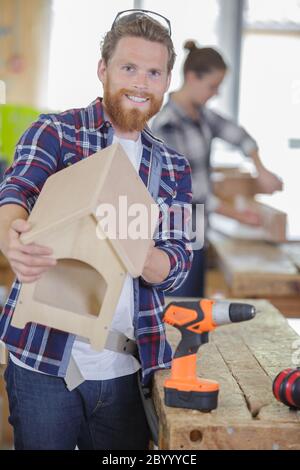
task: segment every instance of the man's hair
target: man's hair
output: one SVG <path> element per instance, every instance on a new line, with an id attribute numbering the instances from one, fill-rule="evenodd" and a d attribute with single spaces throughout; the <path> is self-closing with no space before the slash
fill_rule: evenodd
<path id="1" fill-rule="evenodd" d="M 167 29 L 157 21 L 151 17 L 144 14 L 133 13 L 120 18 L 114 25 L 111 30 L 107 32 L 101 44 L 101 51 L 102 57 L 106 64 L 108 63 L 114 52 L 119 40 L 124 37 L 139 37 L 154 42 L 160 43 L 166 46 L 168 51 L 168 62 L 167 67 L 169 74 L 173 68 L 176 56 L 172 40 Z"/>

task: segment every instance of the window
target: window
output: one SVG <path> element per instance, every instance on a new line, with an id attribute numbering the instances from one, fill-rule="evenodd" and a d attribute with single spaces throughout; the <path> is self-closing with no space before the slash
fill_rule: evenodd
<path id="1" fill-rule="evenodd" d="M 300 137 L 299 126 L 300 102 L 300 0 L 249 0 L 245 12 L 245 25 L 244 29 L 241 77 L 241 91 L 239 120 L 257 140 L 261 151 L 261 156 L 264 164 L 282 177 L 285 185 L 285 191 L 272 196 L 263 196 L 262 200 L 288 212 L 290 224 L 290 235 L 300 234 L 298 205 L 295 196 L 298 192 L 299 185 L 297 181 L 300 170 L 300 148 L 291 148 L 291 142 L 299 142 Z"/>
<path id="2" fill-rule="evenodd" d="M 116 0 L 104 3 L 98 0 L 53 0 L 52 38 L 51 42 L 48 95 L 48 107 L 52 109 L 63 110 L 68 108 L 85 106 L 97 96 L 101 95 L 102 87 L 97 76 L 97 64 L 100 57 L 100 42 L 104 34 L 110 27 L 117 12 L 125 9 L 134 8 L 134 0 Z M 179 87 L 182 80 L 181 71 L 185 53 L 183 49 L 183 42 L 188 39 L 194 39 L 204 45 L 217 45 L 217 32 L 218 0 L 207 0 L 199 2 L 199 0 L 187 0 L 183 3 L 179 3 L 172 0 L 144 0 L 139 7 L 156 11 L 168 17 L 172 24 L 172 36 L 177 54 L 177 58 L 172 78 L 171 91 Z"/>
<path id="3" fill-rule="evenodd" d="M 217 24 L 219 8 L 218 0 L 186 0 L 183 2 L 179 2 L 172 0 L 144 0 L 143 7 L 150 10 L 156 11 L 164 15 L 170 19 L 172 27 L 172 37 L 177 56 L 172 76 L 170 91 L 174 90 L 180 86 L 182 81 L 182 68 L 186 53 L 183 48 L 184 42 L 189 39 L 193 39 L 197 41 L 199 46 L 205 46 L 209 45 L 216 46 L 218 42 L 217 31 Z"/>
<path id="4" fill-rule="evenodd" d="M 48 95 L 48 105 L 49 109 L 62 110 L 75 107 L 85 107 L 98 96 L 102 94 L 102 87 L 97 76 L 97 64 L 100 57 L 100 43 L 106 31 L 110 28 L 117 11 L 133 8 L 133 0 L 115 0 L 111 2 L 102 2 L 98 0 L 53 0 L 53 7 L 52 34 L 50 54 Z"/>

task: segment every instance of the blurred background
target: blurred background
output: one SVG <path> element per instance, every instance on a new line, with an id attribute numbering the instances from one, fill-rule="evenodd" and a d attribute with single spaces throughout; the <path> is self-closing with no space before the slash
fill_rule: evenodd
<path id="1" fill-rule="evenodd" d="M 219 97 L 210 101 L 209 105 L 240 122 L 258 141 L 264 163 L 272 170 L 281 176 L 289 189 L 288 193 L 293 193 L 296 188 L 299 171 L 300 134 L 299 129 L 300 94 L 300 0 L 186 0 L 180 3 L 169 0 L 113 0 L 109 2 L 98 0 L 0 0 L 0 103 L 6 102 L 6 106 L 1 105 L 0 138 L 0 159 L 9 163 L 13 157 L 14 146 L 21 133 L 40 112 L 48 109 L 60 111 L 68 108 L 85 106 L 102 93 L 96 72 L 100 51 L 99 44 L 118 11 L 133 8 L 144 8 L 160 12 L 171 20 L 177 58 L 172 80 L 171 91 L 179 87 L 182 80 L 181 70 L 185 54 L 182 45 L 186 39 L 196 39 L 199 45 L 212 45 L 219 49 L 230 67 Z M 213 160 L 217 164 L 240 163 L 239 153 L 227 148 L 223 143 L 215 142 Z M 297 203 L 290 195 L 273 196 L 272 201 L 282 210 L 290 209 Z M 295 224 L 290 231 L 299 231 Z"/>

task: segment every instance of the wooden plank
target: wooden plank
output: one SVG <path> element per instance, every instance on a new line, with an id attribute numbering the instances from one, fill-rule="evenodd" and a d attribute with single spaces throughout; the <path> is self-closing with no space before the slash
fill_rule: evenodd
<path id="1" fill-rule="evenodd" d="M 211 269 L 206 272 L 205 295 L 208 298 L 214 298 L 218 299 L 233 298 L 235 297 L 234 292 L 231 290 L 226 282 L 223 272 L 217 269 Z M 286 296 L 282 296 L 282 297 L 270 295 L 271 296 L 265 296 L 265 299 L 269 301 L 273 305 L 287 318 L 300 318 L 300 295 Z M 239 295 L 236 297 L 240 297 Z"/>
<path id="2" fill-rule="evenodd" d="M 283 212 L 254 200 L 239 198 L 239 204 L 234 204 L 236 210 L 244 211 L 245 210 L 250 210 L 259 214 L 261 218 L 261 225 L 257 227 L 244 224 L 232 218 L 216 213 L 211 214 L 209 218 L 211 228 L 219 232 L 232 238 L 246 240 L 256 240 L 280 243 L 287 241 L 287 215 Z"/>
<path id="3" fill-rule="evenodd" d="M 254 200 L 252 201 L 247 201 L 246 207 L 260 214 L 262 223 L 262 227 L 266 234 L 265 240 L 270 241 L 277 242 L 281 242 L 286 241 L 287 237 L 287 215 L 286 213 L 275 208 L 259 202 Z"/>
<path id="4" fill-rule="evenodd" d="M 219 267 L 223 272 L 227 283 L 234 297 L 273 297 L 294 296 L 299 295 L 300 289 L 300 275 L 297 268 L 276 245 L 269 244 L 265 242 L 238 240 L 234 240 L 211 230 L 209 231 L 209 240 L 216 251 L 219 259 Z"/>
<path id="5" fill-rule="evenodd" d="M 288 257 L 297 268 L 300 272 L 300 243 L 294 242 L 296 243 L 290 243 L 282 244 L 281 249 Z"/>
<path id="6" fill-rule="evenodd" d="M 227 285 L 223 274 L 220 270 L 216 269 L 211 269 L 206 271 L 205 278 L 205 296 L 209 298 L 221 298 L 230 297 L 229 293 L 230 291 Z"/>
<path id="7" fill-rule="evenodd" d="M 283 315 L 288 318 L 300 318 L 300 295 L 295 295 L 297 296 L 288 296 L 278 297 L 270 296 L 270 297 L 266 299 L 275 306 L 282 314 Z"/>
<path id="8" fill-rule="evenodd" d="M 291 358 L 294 351 L 293 345 L 299 338 L 276 309 L 267 302 L 249 300 L 259 311 L 255 319 L 250 322 L 221 327 L 211 334 L 211 342 L 201 348 L 198 354 L 197 374 L 216 380 L 220 383 L 219 407 L 211 413 L 204 413 L 194 410 L 166 407 L 163 398 L 163 379 L 170 374 L 166 371 L 156 373 L 154 381 L 154 398 L 160 421 L 160 449 L 189 449 L 193 450 L 208 449 L 300 449 L 300 420 L 299 413 L 291 412 L 288 407 L 276 401 L 272 393 L 272 380 L 279 371 L 291 365 Z M 178 344 L 179 335 L 175 328 L 167 326 L 167 334 L 173 348 Z"/>
<path id="9" fill-rule="evenodd" d="M 234 239 L 241 240 L 266 240 L 266 235 L 262 227 L 254 227 L 241 223 L 236 220 L 217 213 L 212 213 L 209 217 L 209 221 L 210 227 L 213 231 Z"/>
<path id="10" fill-rule="evenodd" d="M 254 196 L 258 191 L 257 183 L 257 179 L 247 172 L 243 172 L 238 169 L 224 170 L 214 170 L 211 175 L 212 181 L 212 186 L 214 194 L 221 199 L 229 201 L 235 199 L 237 195 L 241 195 L 245 197 L 250 198 Z"/>

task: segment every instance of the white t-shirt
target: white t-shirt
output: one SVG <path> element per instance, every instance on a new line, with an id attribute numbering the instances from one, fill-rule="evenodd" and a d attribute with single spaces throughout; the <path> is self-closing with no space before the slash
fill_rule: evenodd
<path id="1" fill-rule="evenodd" d="M 104 380 L 111 379 L 135 373 L 140 367 L 139 362 L 131 355 L 119 353 L 105 349 L 100 352 L 96 351 L 91 347 L 89 342 L 83 338 L 76 337 L 72 350 L 72 355 L 84 379 L 89 380 Z M 134 311 L 133 278 L 127 274 L 110 328 L 118 331 L 124 334 L 130 339 L 134 339 L 133 317 Z M 122 139 L 114 136 L 113 143 L 119 142 L 122 146 L 135 169 L 138 173 L 140 165 L 142 154 L 141 135 L 137 141 Z M 34 369 L 26 365 L 11 354 L 13 362 L 27 369 L 34 370 Z"/>

